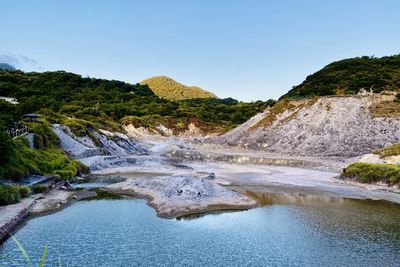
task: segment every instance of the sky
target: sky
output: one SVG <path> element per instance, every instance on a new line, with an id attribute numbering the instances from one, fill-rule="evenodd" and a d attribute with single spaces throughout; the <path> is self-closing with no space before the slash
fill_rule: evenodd
<path id="1" fill-rule="evenodd" d="M 400 53 L 400 0 L 339 0 L 331 1 L 309 0 L 160 0 L 101 1 L 77 0 L 40 1 L 0 0 L 0 62 L 10 63 L 23 71 L 43 71 L 64 70 L 92 77 L 120 80 L 135 83 L 156 75 L 165 75 L 187 85 L 196 85 L 213 92 L 221 98 L 230 97 L 245 101 L 276 99 L 310 75 L 333 61 L 360 56 L 386 56 Z"/>

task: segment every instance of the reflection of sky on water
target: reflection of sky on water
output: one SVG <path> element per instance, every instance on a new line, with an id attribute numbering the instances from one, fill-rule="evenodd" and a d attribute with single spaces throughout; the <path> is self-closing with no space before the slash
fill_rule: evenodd
<path id="1" fill-rule="evenodd" d="M 400 218 L 399 206 L 391 205 L 380 202 L 302 198 L 280 196 L 274 199 L 274 195 L 264 196 L 270 202 L 259 208 L 241 212 L 211 214 L 192 219 L 168 220 L 156 217 L 155 211 L 142 200 L 104 200 L 79 202 L 58 213 L 30 220 L 16 235 L 34 258 L 39 260 L 41 249 L 45 243 L 49 244 L 49 267 L 54 263 L 59 254 L 69 266 L 129 266 L 133 265 L 156 266 L 239 266 L 248 265 L 263 266 L 267 265 L 282 266 L 295 265 L 334 266 L 391 266 L 400 261 L 400 230 L 399 226 Z M 9 239 L 0 253 L 14 257 L 21 256 L 13 242 Z"/>

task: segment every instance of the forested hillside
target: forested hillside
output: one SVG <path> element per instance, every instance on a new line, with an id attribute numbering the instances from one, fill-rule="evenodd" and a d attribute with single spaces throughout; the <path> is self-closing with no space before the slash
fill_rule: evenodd
<path id="1" fill-rule="evenodd" d="M 17 98 L 20 103 L 19 108 L 22 113 L 40 112 L 44 115 L 54 113 L 53 119 L 58 120 L 56 115 L 63 115 L 69 118 L 81 119 L 96 124 L 100 127 L 115 129 L 125 116 L 140 118 L 138 119 L 145 124 L 148 117 L 154 124 L 158 118 L 161 122 L 167 118 L 177 124 L 178 122 L 185 123 L 190 120 L 196 120 L 200 124 L 208 124 L 208 129 L 212 129 L 214 126 L 220 130 L 231 128 L 245 121 L 250 117 L 263 110 L 269 105 L 273 104 L 272 100 L 264 102 L 260 101 L 249 103 L 245 103 L 232 99 L 196 99 L 179 101 L 175 102 L 157 97 L 146 85 L 135 84 L 135 85 L 119 81 L 90 78 L 84 78 L 79 75 L 62 71 L 38 73 L 26 73 L 19 71 L 0 71 L 0 96 L 8 96 Z"/>
<path id="2" fill-rule="evenodd" d="M 280 98 L 287 99 L 306 98 L 315 96 L 338 95 L 357 94 L 362 87 L 368 91 L 372 89 L 374 93 L 384 90 L 400 91 L 400 55 L 395 55 L 380 58 L 372 57 L 360 57 L 347 59 L 331 63 L 322 69 L 313 74 L 308 76 L 301 84 L 293 87 L 294 88 Z"/>
<path id="3" fill-rule="evenodd" d="M 164 76 L 157 76 L 145 80 L 141 82 L 141 84 L 150 86 L 149 87 L 156 95 L 166 99 L 173 100 L 180 100 L 202 98 L 218 98 L 214 94 L 196 86 L 187 86 L 180 83 L 168 77 Z"/>

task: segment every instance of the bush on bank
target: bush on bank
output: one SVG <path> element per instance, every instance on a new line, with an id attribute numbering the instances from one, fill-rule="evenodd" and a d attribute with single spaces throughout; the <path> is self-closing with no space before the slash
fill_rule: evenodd
<path id="1" fill-rule="evenodd" d="M 394 185 L 400 183 L 400 167 L 395 165 L 387 164 L 381 164 L 359 163 L 354 163 L 343 169 L 341 176 L 344 178 L 350 179 L 358 182 L 365 183 L 374 183 L 381 182 L 385 183 L 389 185 Z"/>
<path id="2" fill-rule="evenodd" d="M 9 152 L 9 155 L 6 164 L 0 166 L 0 177 L 19 181 L 25 176 L 32 174 L 45 175 L 53 175 L 57 174 L 66 179 L 70 179 L 76 175 L 86 173 L 89 171 L 87 167 L 80 162 L 69 159 L 65 152 L 59 147 L 59 140 L 56 134 L 52 131 L 51 126 L 44 120 L 40 123 L 28 123 L 31 132 L 35 134 L 36 138 L 34 139 L 35 147 L 34 149 L 30 148 L 26 138 L 20 138 L 12 140 L 13 146 Z"/>
<path id="3" fill-rule="evenodd" d="M 0 184 L 0 206 L 13 204 L 19 202 L 20 199 L 29 196 L 31 192 L 30 188 L 27 186 L 22 186 L 10 185 Z"/>

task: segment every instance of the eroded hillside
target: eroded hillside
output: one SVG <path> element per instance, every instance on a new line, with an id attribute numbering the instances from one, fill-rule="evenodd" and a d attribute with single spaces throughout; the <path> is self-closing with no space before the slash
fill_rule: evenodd
<path id="1" fill-rule="evenodd" d="M 233 145 L 237 145 L 249 148 L 262 150 L 273 153 L 292 155 L 317 156 L 339 156 L 343 157 L 358 156 L 387 145 L 400 142 L 400 118 L 396 116 L 383 116 L 376 112 L 377 107 L 391 106 L 395 98 L 394 94 L 370 94 L 342 97 L 323 97 L 294 101 L 280 101 L 274 106 L 255 116 L 240 126 L 218 138 L 218 142 Z"/>

